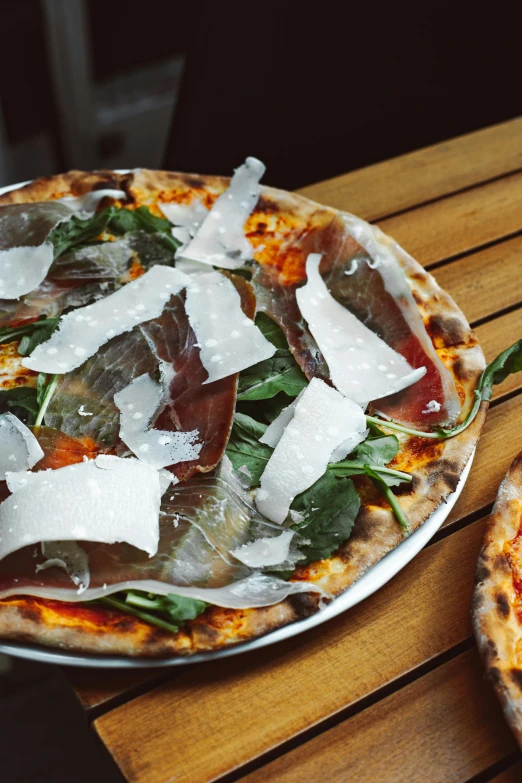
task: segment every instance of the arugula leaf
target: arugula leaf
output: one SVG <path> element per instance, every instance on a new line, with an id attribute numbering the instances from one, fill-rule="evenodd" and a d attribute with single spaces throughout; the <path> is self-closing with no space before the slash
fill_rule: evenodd
<path id="1" fill-rule="evenodd" d="M 181 243 L 172 236 L 172 224 L 167 219 L 153 215 L 147 206 L 141 206 L 134 210 L 122 209 L 114 211 L 109 223 L 109 227 L 112 232 L 119 235 L 134 231 L 143 231 L 147 233 L 156 233 L 161 235 L 161 241 L 163 245 L 174 252 L 180 247 Z"/>
<path id="2" fill-rule="evenodd" d="M 10 389 L 0 390 L 0 411 L 8 410 L 18 415 L 19 412 L 24 411 L 30 415 L 23 417 L 26 423 L 32 423 L 38 412 L 40 407 L 37 399 L 37 389 L 28 387 L 17 387 Z"/>
<path id="3" fill-rule="evenodd" d="M 357 446 L 354 452 L 354 459 L 342 461 L 338 463 L 329 465 L 329 470 L 337 476 L 350 476 L 367 474 L 367 467 L 373 470 L 387 486 L 397 486 L 405 482 L 412 482 L 411 474 L 384 467 L 397 455 L 399 448 L 398 439 L 393 435 L 385 435 L 379 431 L 372 433 L 367 439 Z"/>
<path id="4" fill-rule="evenodd" d="M 38 373 L 37 380 L 36 395 L 39 408 L 35 422 L 35 426 L 39 426 L 42 424 L 44 416 L 50 401 L 55 391 L 61 376 L 57 374 L 50 376 L 44 373 Z"/>
<path id="5" fill-rule="evenodd" d="M 358 460 L 365 462 L 383 466 L 392 461 L 397 454 L 399 449 L 399 441 L 395 435 L 383 435 L 379 437 L 369 437 L 355 448 L 355 453 Z"/>
<path id="6" fill-rule="evenodd" d="M 366 465 L 366 474 L 372 481 L 378 490 L 381 491 L 384 496 L 387 500 L 396 518 L 403 529 L 405 538 L 412 532 L 408 521 L 397 499 L 389 487 L 379 474 Z"/>
<path id="7" fill-rule="evenodd" d="M 97 238 L 105 229 L 114 214 L 119 211 L 118 207 L 112 206 L 87 218 L 82 218 L 74 214 L 69 220 L 59 223 L 49 235 L 49 239 L 54 246 L 54 260 L 58 258 L 75 245 L 81 244 Z"/>
<path id="8" fill-rule="evenodd" d="M 485 369 L 482 373 L 475 391 L 475 400 L 472 408 L 464 420 L 453 428 L 439 428 L 430 433 L 406 427 L 393 420 L 384 420 L 371 416 L 365 417 L 369 425 L 380 425 L 389 429 L 424 438 L 443 439 L 454 437 L 466 429 L 474 420 L 480 408 L 482 402 L 491 400 L 493 386 L 502 383 L 509 375 L 522 370 L 522 338 L 496 357 Z"/>
<path id="9" fill-rule="evenodd" d="M 307 379 L 301 370 L 288 347 L 284 334 L 274 321 L 263 313 L 258 313 L 255 322 L 265 336 L 277 349 L 273 357 L 244 370 L 239 377 L 237 399 L 240 401 L 270 399 L 280 392 L 284 392 L 291 397 L 296 397 L 308 383 Z"/>
<path id="10" fill-rule="evenodd" d="M 98 601 L 171 632 L 176 633 L 184 622 L 194 619 L 204 611 L 209 604 L 201 600 L 170 594 L 165 596 L 143 593 L 138 591 L 131 590 L 102 598 Z"/>
<path id="11" fill-rule="evenodd" d="M 13 327 L 4 327 L 0 328 L 0 344 L 10 343 L 16 340 L 21 340 L 18 350 L 21 355 L 26 355 L 33 350 L 36 345 L 48 339 L 58 324 L 60 319 L 58 318 L 43 318 L 43 319 L 19 326 Z M 21 348 L 24 343 L 24 338 L 31 338 L 30 342 L 24 344 L 34 346 L 26 353 L 22 353 Z"/>
<path id="12" fill-rule="evenodd" d="M 336 479 L 329 470 L 308 490 L 296 497 L 292 505 L 292 510 L 302 513 L 305 517 L 303 521 L 293 525 L 292 529 L 297 530 L 310 540 L 310 544 L 301 550 L 306 557 L 306 561 L 299 561 L 300 565 L 330 557 L 350 535 L 360 506 L 360 498 L 351 479 L 347 478 Z"/>
<path id="13" fill-rule="evenodd" d="M 236 412 L 230 438 L 227 446 L 226 453 L 236 471 L 243 466 L 246 466 L 251 476 L 251 486 L 257 486 L 261 476 L 272 454 L 273 450 L 268 446 L 259 442 L 259 439 L 263 434 L 268 426 L 258 422 L 245 414 Z"/>

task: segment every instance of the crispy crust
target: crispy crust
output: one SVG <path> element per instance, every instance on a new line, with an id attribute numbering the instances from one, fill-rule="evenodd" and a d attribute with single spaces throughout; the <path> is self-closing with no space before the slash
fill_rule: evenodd
<path id="1" fill-rule="evenodd" d="M 517 593 L 515 589 L 512 570 L 504 546 L 518 535 L 522 517 L 522 453 L 515 459 L 499 489 L 496 501 L 487 525 L 482 549 L 478 561 L 472 611 L 473 626 L 477 643 L 488 675 L 502 704 L 506 719 L 522 748 L 522 626 L 517 616 Z"/>
<path id="2" fill-rule="evenodd" d="M 188 654 L 217 649 L 254 638 L 310 614 L 318 608 L 318 596 L 298 594 L 272 607 L 239 611 L 212 607 L 177 634 L 171 635 L 112 610 L 98 610 L 96 622 L 87 622 L 76 605 L 24 597 L 0 601 L 0 637 L 35 642 L 84 652 L 121 654 L 151 657 Z M 144 170 L 126 175 L 106 171 L 90 173 L 75 172 L 39 180 L 0 198 L 0 204 L 49 199 L 108 186 L 125 189 L 130 204 L 155 206 L 156 201 L 189 201 L 199 197 L 208 207 L 228 184 L 229 178 Z M 472 405 L 476 383 L 485 365 L 483 353 L 463 314 L 454 302 L 416 261 L 407 256 L 402 261 L 409 283 L 437 352 L 454 377 L 463 405 L 463 417 Z M 401 439 L 401 449 L 394 462 L 396 468 L 416 472 L 411 491 L 399 495 L 413 530 L 417 529 L 455 488 L 478 439 L 488 407 L 484 403 L 473 425 L 456 438 L 442 442 L 405 437 Z M 332 558 L 298 569 L 295 579 L 314 581 L 333 595 L 339 595 L 403 540 L 400 528 L 386 503 L 379 498 L 368 483 L 362 479 L 357 482 L 364 501 L 351 537 Z M 334 215 L 336 211 L 300 196 L 263 186 L 260 200 L 246 227 L 255 246 L 265 243 L 269 254 L 272 236 L 320 224 Z"/>

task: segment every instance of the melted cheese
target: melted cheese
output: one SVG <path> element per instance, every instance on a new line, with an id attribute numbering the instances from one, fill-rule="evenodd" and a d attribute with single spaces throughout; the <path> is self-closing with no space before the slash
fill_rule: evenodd
<path id="1" fill-rule="evenodd" d="M 287 518 L 291 504 L 295 497 L 313 485 L 325 472 L 333 454 L 337 460 L 344 458 L 366 435 L 366 419 L 360 407 L 321 380 L 313 378 L 296 405 L 293 417 L 280 439 L 261 477 L 259 489 L 256 496 L 256 504 L 259 512 L 272 521 L 281 524 Z"/>
<path id="2" fill-rule="evenodd" d="M 120 411 L 120 437 L 139 459 L 157 469 L 176 464 L 197 459 L 203 444 L 198 442 L 198 430 L 182 432 L 159 430 L 150 427 L 151 421 L 160 408 L 163 397 L 162 387 L 151 379 L 147 373 L 134 380 L 114 396 L 114 402 Z"/>
<path id="3" fill-rule="evenodd" d="M 191 242 L 183 249 L 183 257 L 191 260 L 198 261 L 228 269 L 237 269 L 253 257 L 253 248 L 244 233 L 244 225 L 259 199 L 260 190 L 259 182 L 265 171 L 265 165 L 255 158 L 249 157 L 235 172 L 231 180 L 230 187 L 216 200 L 208 214 L 204 219 Z"/>
<path id="4" fill-rule="evenodd" d="M 32 354 L 21 362 L 24 366 L 34 371 L 59 374 L 69 372 L 79 366 L 96 353 L 101 346 L 118 335 L 131 330 L 138 324 L 158 317 L 171 296 L 177 293 L 189 283 L 190 279 L 180 271 L 166 266 L 153 266 L 147 273 L 109 296 L 84 307 L 74 310 L 61 318 L 59 329 L 53 333 L 50 339 L 36 347 Z"/>
<path id="5" fill-rule="evenodd" d="M 311 253 L 306 262 L 307 284 L 297 290 L 296 295 L 299 308 L 328 365 L 331 379 L 338 390 L 365 408 L 369 402 L 397 392 L 418 381 L 426 372 L 425 366 L 414 370 L 403 357 L 389 346 L 356 317 L 333 298 L 319 273 L 320 255 Z"/>
<path id="6" fill-rule="evenodd" d="M 145 551 L 151 556 L 157 552 L 159 536 L 159 513 L 161 497 L 160 477 L 156 470 L 134 459 L 122 459 L 112 456 L 99 456 L 94 460 L 68 466 L 54 470 L 8 475 L 8 486 L 13 494 L 0 504 L 0 559 L 25 546 L 48 541 L 91 541 L 108 543 L 125 542 Z"/>
<path id="7" fill-rule="evenodd" d="M 210 383 L 240 371 L 272 356 L 276 350 L 275 346 L 266 339 L 254 322 L 243 313 L 239 294 L 230 280 L 218 271 L 194 274 L 191 285 L 187 287 L 186 310 L 190 324 L 198 340 L 201 362 L 209 374 L 205 383 Z"/>
<path id="8" fill-rule="evenodd" d="M 0 415 L 0 480 L 5 480 L 7 472 L 24 471 L 31 468 L 44 457 L 44 453 L 33 433 L 12 413 L 8 412 Z"/>

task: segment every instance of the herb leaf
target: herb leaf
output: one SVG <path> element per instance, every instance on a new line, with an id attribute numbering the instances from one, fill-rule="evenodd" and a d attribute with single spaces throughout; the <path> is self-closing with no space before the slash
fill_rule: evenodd
<path id="1" fill-rule="evenodd" d="M 87 218 L 82 218 L 74 214 L 69 220 L 59 223 L 49 235 L 49 239 L 54 246 L 54 258 L 55 260 L 75 245 L 82 244 L 97 238 L 106 228 L 111 218 L 120 209 L 116 207 L 108 207 L 108 208 Z"/>
<path id="2" fill-rule="evenodd" d="M 25 411 L 30 415 L 24 417 L 26 423 L 32 423 L 38 412 L 40 407 L 37 399 L 37 392 L 35 388 L 27 387 L 16 387 L 11 389 L 0 390 L 0 412 L 8 410 L 18 415 L 18 411 Z"/>
<path id="3" fill-rule="evenodd" d="M 233 426 L 226 453 L 236 471 L 243 466 L 247 468 L 251 476 L 251 486 L 258 486 L 261 476 L 273 452 L 271 448 L 265 444 L 260 443 L 259 440 L 268 426 L 258 422 L 245 414 L 236 412 Z"/>
<path id="4" fill-rule="evenodd" d="M 202 613 L 208 606 L 206 602 L 196 599 L 170 594 L 166 596 L 151 594 L 133 590 L 129 590 L 99 599 L 100 602 L 112 607 L 117 608 L 125 612 L 173 633 L 176 633 L 184 622 L 194 619 Z"/>
<path id="5" fill-rule="evenodd" d="M 39 343 L 48 339 L 59 323 L 60 318 L 44 318 L 24 325 L 13 327 L 4 327 L 0 328 L 0 345 L 18 340 L 22 340 L 17 351 L 22 355 L 26 355 L 32 351 Z M 22 351 L 23 344 L 30 347 L 24 354 Z M 30 339 L 24 343 L 25 338 Z"/>
<path id="6" fill-rule="evenodd" d="M 306 561 L 299 561 L 300 565 L 330 557 L 350 535 L 360 506 L 360 499 L 353 483 L 349 478 L 335 478 L 329 470 L 308 490 L 296 497 L 291 508 L 303 514 L 304 520 L 292 526 L 292 529 L 297 530 L 310 540 L 310 544 L 301 550 L 306 557 Z"/>
<path id="7" fill-rule="evenodd" d="M 395 516 L 402 528 L 405 536 L 409 535 L 412 532 L 408 521 L 397 499 L 390 488 L 379 474 L 367 465 L 366 468 L 366 473 L 376 487 L 384 496 L 387 500 Z"/>
<path id="8" fill-rule="evenodd" d="M 265 336 L 277 349 L 274 356 L 255 365 L 241 372 L 238 384 L 238 393 L 237 397 L 239 401 L 268 399 L 273 397 L 281 391 L 292 397 L 296 397 L 308 383 L 307 379 L 299 367 L 287 345 L 286 339 L 282 331 L 275 322 L 263 313 L 259 313 L 256 318 L 256 324 Z"/>
<path id="9" fill-rule="evenodd" d="M 161 235 L 161 241 L 163 245 L 173 252 L 177 250 L 181 243 L 172 236 L 172 224 L 167 219 L 153 215 L 147 206 L 141 206 L 134 210 L 122 209 L 115 209 L 109 222 L 109 227 L 112 232 L 119 235 L 134 231 L 143 231 L 147 233 L 156 233 Z"/>

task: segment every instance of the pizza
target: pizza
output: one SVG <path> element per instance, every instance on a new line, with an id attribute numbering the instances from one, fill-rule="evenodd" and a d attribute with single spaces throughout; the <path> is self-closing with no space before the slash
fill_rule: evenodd
<path id="1" fill-rule="evenodd" d="M 505 716 L 518 741 L 522 745 L 522 570 L 522 455 L 519 454 L 512 464 L 505 479 L 500 486 L 497 498 L 488 521 L 483 544 L 478 563 L 473 604 L 473 622 L 476 639 L 488 675 L 502 704 Z"/>
<path id="2" fill-rule="evenodd" d="M 318 611 L 357 580 L 428 518 L 455 488 L 478 440 L 493 384 L 510 370 L 509 357 L 500 358 L 489 376 L 480 347 L 461 310 L 428 273 L 394 241 L 358 217 L 261 184 L 264 165 L 250 157 L 230 178 L 147 170 L 73 172 L 36 180 L 0 197 L 0 638 L 84 652 L 150 657 L 189 655 L 247 641 Z"/>

